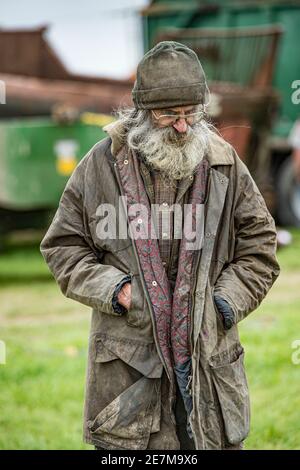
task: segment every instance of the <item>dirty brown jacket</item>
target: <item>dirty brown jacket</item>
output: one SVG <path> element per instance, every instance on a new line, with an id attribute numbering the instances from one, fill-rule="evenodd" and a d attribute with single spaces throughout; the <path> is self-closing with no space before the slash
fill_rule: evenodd
<path id="1" fill-rule="evenodd" d="M 40 247 L 42 254 L 64 295 L 92 308 L 84 415 L 84 440 L 88 443 L 111 449 L 146 449 L 150 436 L 161 431 L 161 379 L 164 370 L 156 334 L 152 308 L 134 247 L 134 239 L 101 239 L 97 236 L 98 206 L 103 203 L 109 203 L 117 207 L 120 194 L 114 155 L 124 146 L 116 131 L 119 125 L 118 121 L 106 127 L 108 136 L 96 144 L 80 162 L 70 178 L 61 197 L 58 209 Z M 242 442 L 248 436 L 250 419 L 249 393 L 244 367 L 244 350 L 239 340 L 238 323 L 259 306 L 281 271 L 276 258 L 276 232 L 274 222 L 256 185 L 247 168 L 230 145 L 217 135 L 209 137 L 208 157 L 210 165 L 208 197 L 205 206 L 205 222 L 204 241 L 194 280 L 191 302 L 193 341 L 191 390 L 193 401 L 191 423 L 196 449 L 219 449 Z M 132 301 L 127 314 L 120 316 L 112 308 L 112 298 L 115 287 L 128 273 L 132 279 Z M 225 330 L 213 300 L 214 293 L 226 300 L 234 311 L 235 323 L 229 330 Z M 167 407 L 174 425 L 174 395 L 169 395 Z M 169 442 L 169 448 L 179 449 L 179 441 Z M 116 210 L 117 225 L 122 215 Z"/>

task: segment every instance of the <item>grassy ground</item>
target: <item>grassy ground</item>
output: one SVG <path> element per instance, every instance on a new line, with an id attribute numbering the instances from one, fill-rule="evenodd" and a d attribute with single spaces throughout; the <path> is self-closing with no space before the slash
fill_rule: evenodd
<path id="1" fill-rule="evenodd" d="M 0 449 L 77 449 L 92 448 L 82 444 L 81 434 L 87 342 L 90 314 L 89 309 L 61 295 L 39 253 L 37 243 L 23 243 L 19 246 L 9 246 L 0 257 L 0 271 L 1 325 L 0 340 L 5 341 L 7 352 L 6 365 L 0 365 Z M 300 232 L 293 231 L 294 244 L 277 253 L 283 272 L 266 299 L 257 311 L 253 313 L 240 325 L 241 339 L 246 351 L 246 365 L 252 404 L 252 421 L 251 432 L 246 444 L 246 449 L 300 449 L 300 432 L 298 416 L 300 365 L 294 365 L 291 360 L 293 340 L 300 339 L 299 315 L 300 303 Z"/>

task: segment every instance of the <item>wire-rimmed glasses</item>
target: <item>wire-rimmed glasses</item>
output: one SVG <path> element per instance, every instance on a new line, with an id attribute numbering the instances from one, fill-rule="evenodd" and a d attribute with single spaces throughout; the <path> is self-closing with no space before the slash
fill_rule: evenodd
<path id="1" fill-rule="evenodd" d="M 203 110 L 200 110 L 196 112 L 187 114 L 179 114 L 174 111 L 174 113 L 161 114 L 157 114 L 157 112 L 153 110 L 152 111 L 152 112 L 155 118 L 162 126 L 166 126 L 173 125 L 177 120 L 181 118 L 186 119 L 187 123 L 190 125 L 192 125 L 199 121 L 203 118 L 204 114 Z"/>

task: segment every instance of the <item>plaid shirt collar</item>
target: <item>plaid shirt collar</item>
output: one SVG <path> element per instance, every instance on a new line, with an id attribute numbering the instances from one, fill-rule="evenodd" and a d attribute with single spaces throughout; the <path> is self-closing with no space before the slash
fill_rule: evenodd
<path id="1" fill-rule="evenodd" d="M 144 159 L 139 156 L 140 166 L 140 170 L 144 179 L 145 187 L 151 203 L 155 204 L 155 197 L 153 179 L 155 176 L 155 171 L 151 170 L 147 164 Z M 179 203 L 182 198 L 188 189 L 192 184 L 194 180 L 194 176 L 189 176 L 180 180 L 177 189 L 175 203 Z"/>

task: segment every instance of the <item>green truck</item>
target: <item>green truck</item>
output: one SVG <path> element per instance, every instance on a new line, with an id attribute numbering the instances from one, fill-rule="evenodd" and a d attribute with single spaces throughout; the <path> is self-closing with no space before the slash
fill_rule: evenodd
<path id="1" fill-rule="evenodd" d="M 299 52 L 300 36 L 300 1 L 252 0 L 239 1 L 227 0 L 154 0 L 142 12 L 144 50 L 148 50 L 160 40 L 177 40 L 194 48 L 203 64 L 213 90 L 215 83 L 229 83 L 246 88 L 244 95 L 259 89 L 262 95 L 270 93 L 270 86 L 278 97 L 278 102 L 270 123 L 263 129 L 264 120 L 268 119 L 269 105 L 260 111 L 261 115 L 259 126 L 264 135 L 259 144 L 259 158 L 254 158 L 254 153 L 250 146 L 247 164 L 253 172 L 256 180 L 262 179 L 262 173 L 267 173 L 272 184 L 273 192 L 272 210 L 279 224 L 300 226 L 300 176 L 296 177 L 294 169 L 293 150 L 288 137 L 295 123 L 300 117 L 300 56 Z M 245 107 L 239 97 L 232 97 L 230 108 L 236 106 Z M 251 117 L 248 122 L 255 128 L 255 123 Z M 235 138 L 241 138 L 242 126 L 240 132 Z M 238 127 L 238 119 L 234 122 Z"/>
<path id="2" fill-rule="evenodd" d="M 77 122 L 66 124 L 59 124 L 49 117 L 41 117 L 6 119 L 0 120 L 0 241 L 8 233 L 14 230 L 30 228 L 43 228 L 47 226 L 56 208 L 66 182 L 79 161 L 96 142 L 100 140 L 106 135 L 99 125 L 85 123 L 86 117 L 90 117 L 90 113 L 83 113 L 82 117 Z M 103 125 L 111 121 L 111 116 L 98 115 Z"/>

